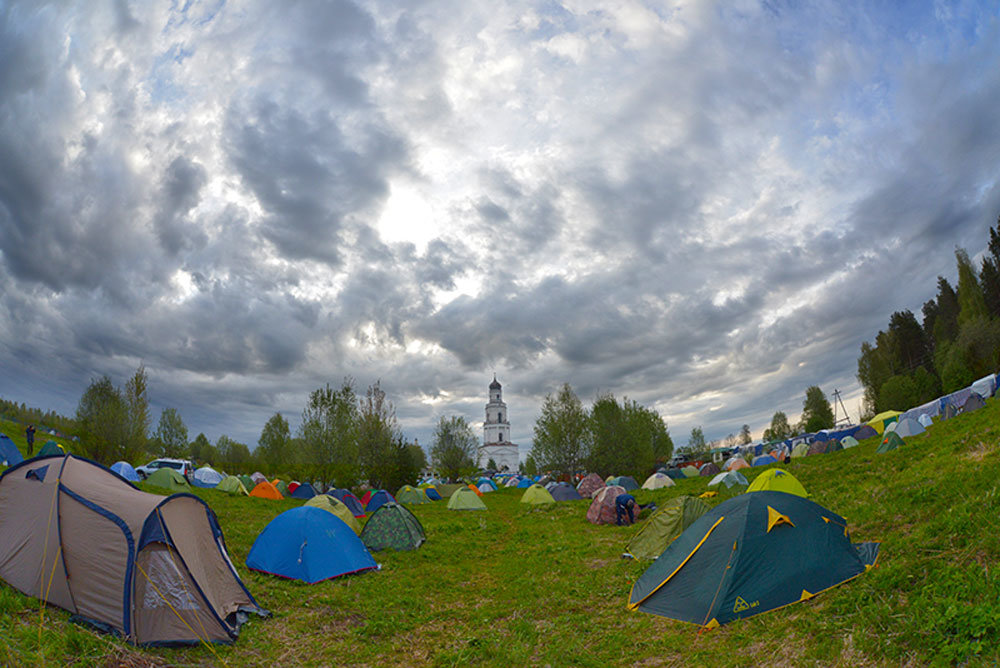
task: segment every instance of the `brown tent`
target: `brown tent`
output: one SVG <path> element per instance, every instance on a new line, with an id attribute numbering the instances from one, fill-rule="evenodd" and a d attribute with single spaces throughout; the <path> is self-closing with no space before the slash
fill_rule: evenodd
<path id="1" fill-rule="evenodd" d="M 590 473 L 580 481 L 577 487 L 577 490 L 581 497 L 587 498 L 591 498 L 595 492 L 605 486 L 604 480 L 597 473 Z"/>
<path id="2" fill-rule="evenodd" d="M 623 487 L 614 485 L 599 489 L 595 494 L 592 502 L 587 512 L 587 518 L 591 523 L 598 524 L 614 524 L 616 521 L 616 511 L 615 502 L 618 496 L 627 493 Z"/>
<path id="3" fill-rule="evenodd" d="M 719 467 L 713 462 L 709 462 L 702 465 L 699 469 L 699 476 L 714 476 L 721 472 Z"/>
<path id="4" fill-rule="evenodd" d="M 132 643 L 155 644 L 233 642 L 248 612 L 266 615 L 243 585 L 231 563 L 215 514 L 203 501 L 185 492 L 167 497 L 143 492 L 110 470 L 73 454 L 28 460 L 0 475 L 0 577 L 17 590 L 73 612 L 79 620 L 122 635 Z"/>

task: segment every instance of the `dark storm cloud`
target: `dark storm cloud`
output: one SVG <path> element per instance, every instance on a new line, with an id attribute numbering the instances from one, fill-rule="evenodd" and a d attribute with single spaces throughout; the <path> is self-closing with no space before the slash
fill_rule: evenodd
<path id="1" fill-rule="evenodd" d="M 164 251 L 170 255 L 176 255 L 190 243 L 189 238 L 203 234 L 198 227 L 183 219 L 197 204 L 200 198 L 200 190 L 205 185 L 207 178 L 203 167 L 183 156 L 179 156 L 170 163 L 163 180 L 161 210 L 154 223 L 158 239 Z"/>

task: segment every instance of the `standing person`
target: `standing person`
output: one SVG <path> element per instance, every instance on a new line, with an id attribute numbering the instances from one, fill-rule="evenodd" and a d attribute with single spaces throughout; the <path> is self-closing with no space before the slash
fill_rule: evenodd
<path id="1" fill-rule="evenodd" d="M 636 505 L 636 499 L 631 495 L 626 493 L 618 495 L 615 500 L 616 510 L 616 525 L 623 525 L 623 518 L 627 513 L 628 519 L 628 524 L 634 523 L 634 509 Z"/>
<path id="2" fill-rule="evenodd" d="M 34 435 L 36 430 L 33 424 L 29 424 L 25 431 L 26 438 L 28 449 L 28 454 L 29 458 L 32 456 L 33 452 Z"/>

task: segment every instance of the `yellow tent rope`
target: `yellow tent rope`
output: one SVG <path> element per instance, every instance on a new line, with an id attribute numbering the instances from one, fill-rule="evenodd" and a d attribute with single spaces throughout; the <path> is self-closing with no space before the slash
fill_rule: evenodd
<path id="1" fill-rule="evenodd" d="M 166 537 L 166 529 L 164 525 L 164 520 L 159 508 L 156 508 L 155 511 L 163 533 Z M 175 568 L 180 572 L 181 570 L 168 543 L 164 543 L 170 557 L 174 562 Z M 190 593 L 186 586 L 184 579 L 182 579 L 181 584 L 184 591 L 191 603 L 197 605 L 197 603 Z M 206 638 L 208 635 L 207 631 L 201 621 L 200 616 L 196 615 L 196 618 L 201 629 Z M 206 604 L 210 604 L 206 596 Z"/>
<path id="2" fill-rule="evenodd" d="M 50 506 L 43 550 L 42 568 L 44 568 L 45 560 L 47 556 L 47 548 L 51 526 L 53 512 L 56 506 L 57 497 L 60 485 L 61 477 L 57 477 L 56 482 L 53 488 L 53 497 Z M 43 652 L 42 638 L 42 634 L 44 622 L 44 610 L 54 574 L 56 564 L 59 559 L 54 559 L 53 568 L 39 608 L 40 617 L 39 615 L 38 640 L 40 653 Z M 40 575 L 42 576 L 39 584 L 40 594 L 42 585 L 45 584 L 44 571 Z"/>

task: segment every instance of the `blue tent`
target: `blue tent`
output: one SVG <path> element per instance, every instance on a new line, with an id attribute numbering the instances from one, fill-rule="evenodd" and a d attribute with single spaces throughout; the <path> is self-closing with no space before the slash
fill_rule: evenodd
<path id="1" fill-rule="evenodd" d="M 303 506 L 285 511 L 273 519 L 257 537 L 247 557 L 246 566 L 252 570 L 287 578 L 301 580 L 311 584 L 349 574 L 376 569 L 378 566 L 358 536 L 345 522 L 331 512 L 311 506 Z"/>
<path id="2" fill-rule="evenodd" d="M 317 495 L 316 491 L 310 483 L 306 482 L 297 486 L 290 496 L 297 499 L 309 499 Z"/>
<path id="3" fill-rule="evenodd" d="M 128 462 L 120 461 L 114 464 L 110 467 L 112 471 L 118 474 L 122 477 L 131 482 L 136 482 L 140 480 L 140 478 L 134 468 Z"/>
<path id="4" fill-rule="evenodd" d="M 777 460 L 773 457 L 769 455 L 760 455 L 762 456 L 755 457 L 752 464 L 753 467 L 762 466 L 777 463 Z"/>
<path id="5" fill-rule="evenodd" d="M 435 501 L 443 499 L 435 488 L 425 488 L 424 491 L 426 495 L 430 500 Z"/>
<path id="6" fill-rule="evenodd" d="M 0 463 L 4 466 L 15 466 L 23 461 L 23 457 L 17 447 L 11 439 L 4 434 L 0 434 Z"/>
<path id="7" fill-rule="evenodd" d="M 477 480 L 476 485 L 477 487 L 482 484 L 486 484 L 490 485 L 495 492 L 498 489 L 496 483 L 492 479 L 485 477 L 481 477 Z"/>
<path id="8" fill-rule="evenodd" d="M 385 490 L 376 490 L 370 497 L 368 503 L 365 508 L 366 513 L 372 513 L 385 503 L 390 501 L 395 502 L 394 497 Z"/>
<path id="9" fill-rule="evenodd" d="M 204 488 L 214 488 L 226 477 L 209 466 L 204 466 L 199 468 L 191 475 L 190 480 L 191 484 L 197 487 Z"/>
<path id="10" fill-rule="evenodd" d="M 534 483 L 530 477 L 527 477 L 520 480 L 516 486 L 518 488 L 522 489 L 531 487 Z"/>
<path id="11" fill-rule="evenodd" d="M 359 499 L 348 490 L 339 488 L 330 490 L 327 493 L 345 504 L 352 514 L 357 518 L 364 518 L 366 515 L 364 508 Z"/>

